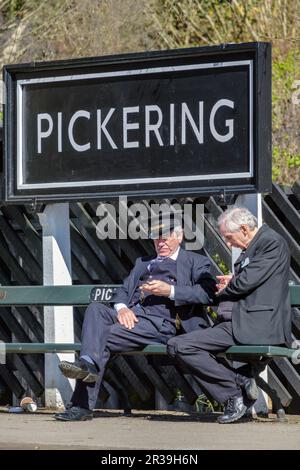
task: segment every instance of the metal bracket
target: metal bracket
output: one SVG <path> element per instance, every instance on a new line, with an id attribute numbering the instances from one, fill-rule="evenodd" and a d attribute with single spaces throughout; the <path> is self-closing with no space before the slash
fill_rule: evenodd
<path id="1" fill-rule="evenodd" d="M 232 205 L 235 203 L 237 196 L 236 194 L 228 193 L 226 193 L 226 188 L 223 188 L 223 190 L 220 194 L 216 194 L 214 197 L 214 198 L 216 202 L 219 206 L 225 206 Z"/>

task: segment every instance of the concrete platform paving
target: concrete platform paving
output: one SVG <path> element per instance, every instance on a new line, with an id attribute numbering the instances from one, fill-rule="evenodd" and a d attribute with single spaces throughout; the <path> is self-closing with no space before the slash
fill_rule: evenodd
<path id="1" fill-rule="evenodd" d="M 95 412 L 95 417 L 92 421 L 82 422 L 58 422 L 53 418 L 53 414 L 44 410 L 33 413 L 11 414 L 4 407 L 0 411 L 0 449 L 34 449 L 38 450 L 55 449 L 136 450 L 140 449 L 149 450 L 174 450 L 183 449 L 187 450 L 256 449 L 300 449 L 300 416 L 288 416 L 288 423 L 277 423 L 273 414 L 267 419 L 263 418 L 226 425 L 219 425 L 216 421 L 218 414 L 206 415 L 190 415 L 178 412 L 146 411 L 133 411 L 132 417 L 124 417 L 121 411 L 109 410 L 102 410 Z"/>

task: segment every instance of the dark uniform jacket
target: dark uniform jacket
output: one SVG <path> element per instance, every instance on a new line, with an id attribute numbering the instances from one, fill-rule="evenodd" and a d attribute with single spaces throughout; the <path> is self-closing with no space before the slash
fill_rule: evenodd
<path id="1" fill-rule="evenodd" d="M 176 262 L 177 266 L 177 276 L 175 290 L 175 301 L 176 313 L 180 316 L 182 329 L 185 332 L 191 331 L 196 327 L 210 326 L 200 305 L 211 305 L 215 292 L 215 281 L 210 273 L 210 262 L 208 258 L 199 254 L 180 248 Z M 130 307 L 132 299 L 141 277 L 147 270 L 150 260 L 155 257 L 143 257 L 137 259 L 135 265 L 129 275 L 124 281 L 122 287 L 120 287 L 113 298 L 113 303 L 123 303 Z"/>
<path id="2" fill-rule="evenodd" d="M 234 276 L 228 285 L 218 297 L 220 301 L 233 301 L 232 312 L 232 325 L 234 338 L 241 344 L 266 345 L 290 344 L 291 338 L 291 309 L 288 283 L 289 279 L 290 256 L 287 244 L 280 235 L 264 224 L 258 231 L 246 250 L 241 253 L 234 266 Z"/>

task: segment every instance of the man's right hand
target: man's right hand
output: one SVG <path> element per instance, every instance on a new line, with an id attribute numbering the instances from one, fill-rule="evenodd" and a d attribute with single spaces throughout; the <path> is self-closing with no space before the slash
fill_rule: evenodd
<path id="1" fill-rule="evenodd" d="M 219 280 L 218 284 L 216 286 L 217 290 L 217 294 L 221 292 L 222 290 L 226 288 L 233 276 L 232 274 L 228 275 L 220 275 L 215 277 Z"/>
<path id="2" fill-rule="evenodd" d="M 118 322 L 122 325 L 129 329 L 130 329 L 134 328 L 135 324 L 139 321 L 132 310 L 124 307 L 119 310 L 117 316 Z"/>

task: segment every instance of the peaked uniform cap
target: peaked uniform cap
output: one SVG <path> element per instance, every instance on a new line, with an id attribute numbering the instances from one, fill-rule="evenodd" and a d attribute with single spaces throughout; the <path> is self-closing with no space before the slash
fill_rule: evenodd
<path id="1" fill-rule="evenodd" d="M 182 211 L 175 211 L 177 212 L 159 213 L 158 215 L 152 216 L 149 220 L 148 224 L 149 230 L 149 239 L 155 239 L 165 235 L 167 236 L 177 227 L 182 227 Z"/>

